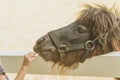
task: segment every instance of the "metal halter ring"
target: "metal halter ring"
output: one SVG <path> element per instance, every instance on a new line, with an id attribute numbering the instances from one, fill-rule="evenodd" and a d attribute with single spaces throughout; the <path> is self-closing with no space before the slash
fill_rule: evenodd
<path id="1" fill-rule="evenodd" d="M 94 41 L 89 40 L 89 42 L 88 40 L 85 44 L 85 49 L 89 50 L 93 50 L 95 48 L 95 44 Z"/>

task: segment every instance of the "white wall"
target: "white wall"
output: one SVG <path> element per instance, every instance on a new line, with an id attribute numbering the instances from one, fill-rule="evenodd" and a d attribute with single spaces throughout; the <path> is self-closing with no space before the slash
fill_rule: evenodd
<path id="1" fill-rule="evenodd" d="M 80 7 L 81 4 L 88 3 L 103 3 L 108 6 L 110 6 L 116 2 L 118 5 L 120 2 L 119 0 L 0 0 L 0 52 L 4 51 L 4 52 L 8 51 L 7 52 L 29 51 L 33 49 L 32 48 L 36 40 L 40 37 L 45 34 L 49 31 L 66 25 L 72 22 L 76 17 L 76 12 L 77 12 L 83 7 Z"/>

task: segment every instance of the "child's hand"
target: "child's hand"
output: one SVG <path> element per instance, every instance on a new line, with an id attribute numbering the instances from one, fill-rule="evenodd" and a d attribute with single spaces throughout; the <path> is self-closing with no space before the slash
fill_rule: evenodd
<path id="1" fill-rule="evenodd" d="M 28 67 L 35 58 L 35 54 L 37 53 L 31 52 L 27 53 L 29 54 L 24 55 L 23 67 Z"/>

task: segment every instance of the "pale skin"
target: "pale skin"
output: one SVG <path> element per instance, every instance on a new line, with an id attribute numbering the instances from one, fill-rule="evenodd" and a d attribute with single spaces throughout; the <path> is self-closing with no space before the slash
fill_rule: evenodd
<path id="1" fill-rule="evenodd" d="M 34 62 L 35 56 L 36 53 L 32 52 L 27 53 L 29 54 L 24 55 L 24 58 L 23 63 L 17 75 L 14 79 L 15 80 L 24 80 L 25 75 L 28 69 L 32 62 L 33 60 Z M 5 80 L 5 76 L 2 74 L 0 74 L 0 80 Z"/>
<path id="2" fill-rule="evenodd" d="M 2 74 L 0 74 L 0 80 L 5 80 L 5 76 Z"/>

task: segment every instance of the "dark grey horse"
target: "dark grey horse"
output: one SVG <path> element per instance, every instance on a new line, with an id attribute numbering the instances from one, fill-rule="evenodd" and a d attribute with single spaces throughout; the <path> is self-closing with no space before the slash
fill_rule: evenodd
<path id="1" fill-rule="evenodd" d="M 34 47 L 34 51 L 38 53 L 41 57 L 47 61 L 51 61 L 55 63 L 53 64 L 56 64 L 69 68 L 74 65 L 74 67 L 78 66 L 74 64 L 83 63 L 87 58 L 91 58 L 89 57 L 100 55 L 114 51 L 120 51 L 120 23 L 119 16 L 117 16 L 117 14 L 114 9 L 110 9 L 103 5 L 97 5 L 93 6 L 89 5 L 86 5 L 86 9 L 82 10 L 80 13 L 80 15 L 77 20 L 67 26 L 64 27 L 50 32 L 36 41 L 36 45 Z M 111 10 L 112 10 L 114 11 L 112 12 Z M 120 79 L 116 79 L 119 80 L 120 80 Z"/>

